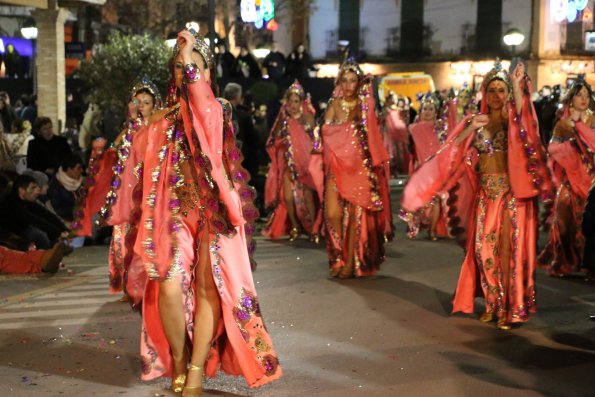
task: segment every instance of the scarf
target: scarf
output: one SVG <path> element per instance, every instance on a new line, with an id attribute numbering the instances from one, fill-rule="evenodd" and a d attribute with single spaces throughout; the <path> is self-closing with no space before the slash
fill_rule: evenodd
<path id="1" fill-rule="evenodd" d="M 60 167 L 57 174 L 56 173 L 56 178 L 62 185 L 66 190 L 73 192 L 77 191 L 81 186 L 83 179 L 82 177 L 78 179 L 74 179 L 70 177 L 63 171 L 62 167 Z"/>

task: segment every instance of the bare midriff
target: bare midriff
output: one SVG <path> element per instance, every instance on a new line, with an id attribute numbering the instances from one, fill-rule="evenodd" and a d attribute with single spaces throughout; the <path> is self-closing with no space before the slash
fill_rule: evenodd
<path id="1" fill-rule="evenodd" d="M 492 174 L 507 173 L 508 169 L 507 160 L 507 152 L 505 151 L 497 150 L 490 154 L 484 153 L 480 153 L 478 164 L 480 174 Z"/>

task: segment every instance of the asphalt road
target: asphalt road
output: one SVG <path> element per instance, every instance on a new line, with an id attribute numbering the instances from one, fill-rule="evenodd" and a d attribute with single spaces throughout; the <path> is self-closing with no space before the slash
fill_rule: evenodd
<path id="1" fill-rule="evenodd" d="M 403 224 L 399 223 L 397 239 L 388 245 L 387 260 L 377 277 L 341 281 L 328 278 L 324 248 L 301 239 L 295 243 L 258 240 L 258 271 L 254 274 L 265 320 L 272 335 L 285 375 L 281 380 L 258 390 L 249 390 L 242 379 L 224 376 L 208 381 L 205 396 L 310 396 L 315 397 L 386 396 L 429 397 L 433 396 L 582 397 L 595 395 L 595 323 L 588 320 L 588 316 L 595 313 L 595 287 L 579 278 L 554 279 L 538 273 L 538 312 L 529 323 L 510 331 L 497 330 L 494 324 L 481 324 L 476 316 L 450 315 L 450 302 L 463 256 L 462 250 L 452 241 L 407 240 Z M 140 364 L 138 360 L 140 317 L 107 291 L 106 245 L 81 248 L 66 260 L 67 267 L 52 277 L 0 276 L 0 396 L 172 396 L 165 381 L 143 382 L 138 379 Z"/>

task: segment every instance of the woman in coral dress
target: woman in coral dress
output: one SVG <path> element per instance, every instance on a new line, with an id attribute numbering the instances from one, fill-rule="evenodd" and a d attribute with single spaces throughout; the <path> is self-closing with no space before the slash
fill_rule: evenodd
<path id="1" fill-rule="evenodd" d="M 592 110 L 595 104 L 595 99 L 591 87 L 585 82 L 579 81 L 572 86 L 565 97 L 562 118 L 555 125 L 553 136 L 548 146 L 550 157 L 550 166 L 557 188 L 557 192 L 553 210 L 549 220 L 550 227 L 547 245 L 539 256 L 540 265 L 547 266 L 548 275 L 562 276 L 580 271 L 585 240 L 580 228 L 582 215 L 589 190 L 595 178 L 594 158 L 595 148 L 595 118 Z"/>
<path id="2" fill-rule="evenodd" d="M 389 155 L 391 163 L 391 174 L 408 174 L 409 154 L 408 148 L 409 140 L 409 134 L 407 128 L 409 112 L 405 106 L 405 100 L 398 97 L 394 92 L 390 91 L 386 97 L 384 105 L 380 114 L 380 121 L 382 128 L 384 143 L 386 149 Z"/>
<path id="3" fill-rule="evenodd" d="M 389 193 L 389 157 L 384 147 L 377 119 L 372 91 L 372 82 L 370 76 L 364 76 L 359 66 L 355 62 L 348 60 L 341 66 L 336 83 L 335 91 L 323 118 L 324 122 L 321 131 L 325 178 L 324 218 L 327 240 L 327 250 L 331 276 L 343 278 L 368 276 L 376 273 L 384 259 L 384 243 L 393 236 L 392 214 Z M 315 142 L 315 149 L 320 145 Z"/>
<path id="4" fill-rule="evenodd" d="M 136 138 L 136 133 L 144 126 L 148 125 L 151 115 L 157 110 L 162 108 L 162 100 L 159 91 L 153 82 L 146 78 L 142 78 L 131 90 L 132 99 L 128 107 L 128 120 L 125 127 L 110 148 L 105 149 L 106 140 L 100 138 L 93 141 L 86 183 L 86 192 L 83 196 L 80 209 L 77 214 L 76 228 L 78 235 L 90 236 L 92 232 L 92 218 L 99 213 L 101 221 L 109 217 L 110 207 L 114 204 L 117 197 L 115 193 L 122 183 L 122 177 L 133 142 Z M 139 277 L 128 277 L 128 271 L 133 260 L 140 260 L 134 254 L 133 245 L 136 238 L 140 211 L 138 203 L 131 211 L 130 222 L 116 223 L 113 228 L 112 237 L 109 253 L 109 284 L 110 292 L 114 293 L 125 292 L 122 301 L 126 301 L 131 297 L 133 306 L 138 305 L 144 292 L 144 284 L 138 283 Z M 141 172 L 142 165 L 135 164 L 136 172 Z M 137 185 L 136 181 L 125 180 L 125 183 L 133 183 Z M 139 138 L 140 142 L 145 139 Z"/>
<path id="5" fill-rule="evenodd" d="M 473 188 L 469 194 L 454 193 L 450 204 L 453 216 L 467 219 L 466 255 L 462 267 L 453 301 L 453 312 L 473 313 L 475 295 L 482 294 L 486 303 L 485 313 L 479 318 L 483 322 L 497 321 L 498 328 L 510 329 L 512 323 L 527 322 L 531 313 L 536 311 L 535 278 L 537 231 L 537 199 L 541 193 L 543 200 L 552 200 L 552 190 L 530 98 L 531 85 L 522 65 L 518 65 L 511 76 L 498 65 L 485 76 L 482 87 L 483 97 L 481 112 L 467 117 L 450 134 L 444 146 L 414 174 L 404 190 L 402 205 L 405 211 L 413 212 L 425 206 L 439 193 L 448 192 L 464 178 Z"/>
<path id="6" fill-rule="evenodd" d="M 254 192 L 247 184 L 248 174 L 240 165 L 242 158 L 234 137 L 230 103 L 217 101 L 210 86 L 214 63 L 209 46 L 187 30 L 180 32 L 172 63 L 172 84 L 167 108 L 153 115 L 148 126 L 142 128 L 138 133 L 150 136 L 144 147 L 133 143 L 123 177 L 134 178 L 135 164 L 143 164 L 143 174 L 137 176 L 141 182 L 139 231 L 134 246 L 135 254 L 140 256 L 146 278 L 143 300 L 143 319 L 141 337 L 142 378 L 148 380 L 163 376 L 172 377 L 172 389 L 187 396 L 201 396 L 203 375 L 214 377 L 219 369 L 229 374 L 243 376 L 250 387 L 260 386 L 279 378 L 282 374 L 274 348 L 263 321 L 251 271 L 248 239 L 253 230 L 251 223 L 258 214 L 252 203 Z M 110 219 L 111 224 L 126 222 L 136 194 L 130 184 L 122 183 Z"/>
<path id="7" fill-rule="evenodd" d="M 289 241 L 295 240 L 303 230 L 308 233 L 312 241 L 318 242 L 322 220 L 321 204 L 323 199 L 323 187 L 324 179 L 321 158 L 312 154 L 315 123 L 314 110 L 301 85 L 296 80 L 285 93 L 284 103 L 274 124 L 267 142 L 267 150 L 272 161 L 267 176 L 265 194 L 265 205 L 274 210 L 262 234 L 275 240 L 289 233 Z"/>
<path id="8" fill-rule="evenodd" d="M 413 144 L 414 161 L 414 165 L 413 169 L 417 169 L 429 159 L 436 154 L 447 138 L 449 124 L 441 111 L 440 100 L 431 93 L 422 97 L 421 102 L 420 111 L 417 121 L 409 126 L 409 130 Z M 429 238 L 435 242 L 439 236 L 448 236 L 445 218 L 446 213 L 446 209 L 445 205 L 446 195 L 437 195 L 426 208 L 418 212 L 415 217 L 409 218 L 409 236 L 412 238 L 416 236 L 421 227 L 427 227 Z"/>

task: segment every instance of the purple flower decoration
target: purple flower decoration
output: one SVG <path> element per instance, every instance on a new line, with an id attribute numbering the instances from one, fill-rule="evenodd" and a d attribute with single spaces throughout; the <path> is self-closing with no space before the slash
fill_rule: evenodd
<path id="1" fill-rule="evenodd" d="M 238 310 L 236 313 L 236 317 L 241 321 L 247 321 L 250 319 L 250 315 L 247 311 L 243 310 Z"/>
<path id="2" fill-rule="evenodd" d="M 172 210 L 180 207 L 180 200 L 178 199 L 171 199 L 169 203 L 169 209 Z"/>
<path id="3" fill-rule="evenodd" d="M 229 152 L 229 158 L 233 161 L 238 161 L 240 158 L 240 151 L 236 149 L 234 149 Z"/>
<path id="4" fill-rule="evenodd" d="M 253 309 L 253 298 L 249 296 L 245 296 L 242 300 L 242 306 L 247 310 L 249 310 Z"/>
<path id="5" fill-rule="evenodd" d="M 245 190 L 241 192 L 241 196 L 244 200 L 248 200 L 253 198 L 253 192 L 250 190 Z"/>
<path id="6" fill-rule="evenodd" d="M 119 154 L 123 157 L 128 157 L 130 153 L 128 149 L 123 147 L 121 149 L 120 147 Z"/>
<path id="7" fill-rule="evenodd" d="M 541 178 L 539 177 L 538 177 L 533 180 L 533 181 L 536 186 L 540 186 L 542 183 L 543 182 Z"/>

